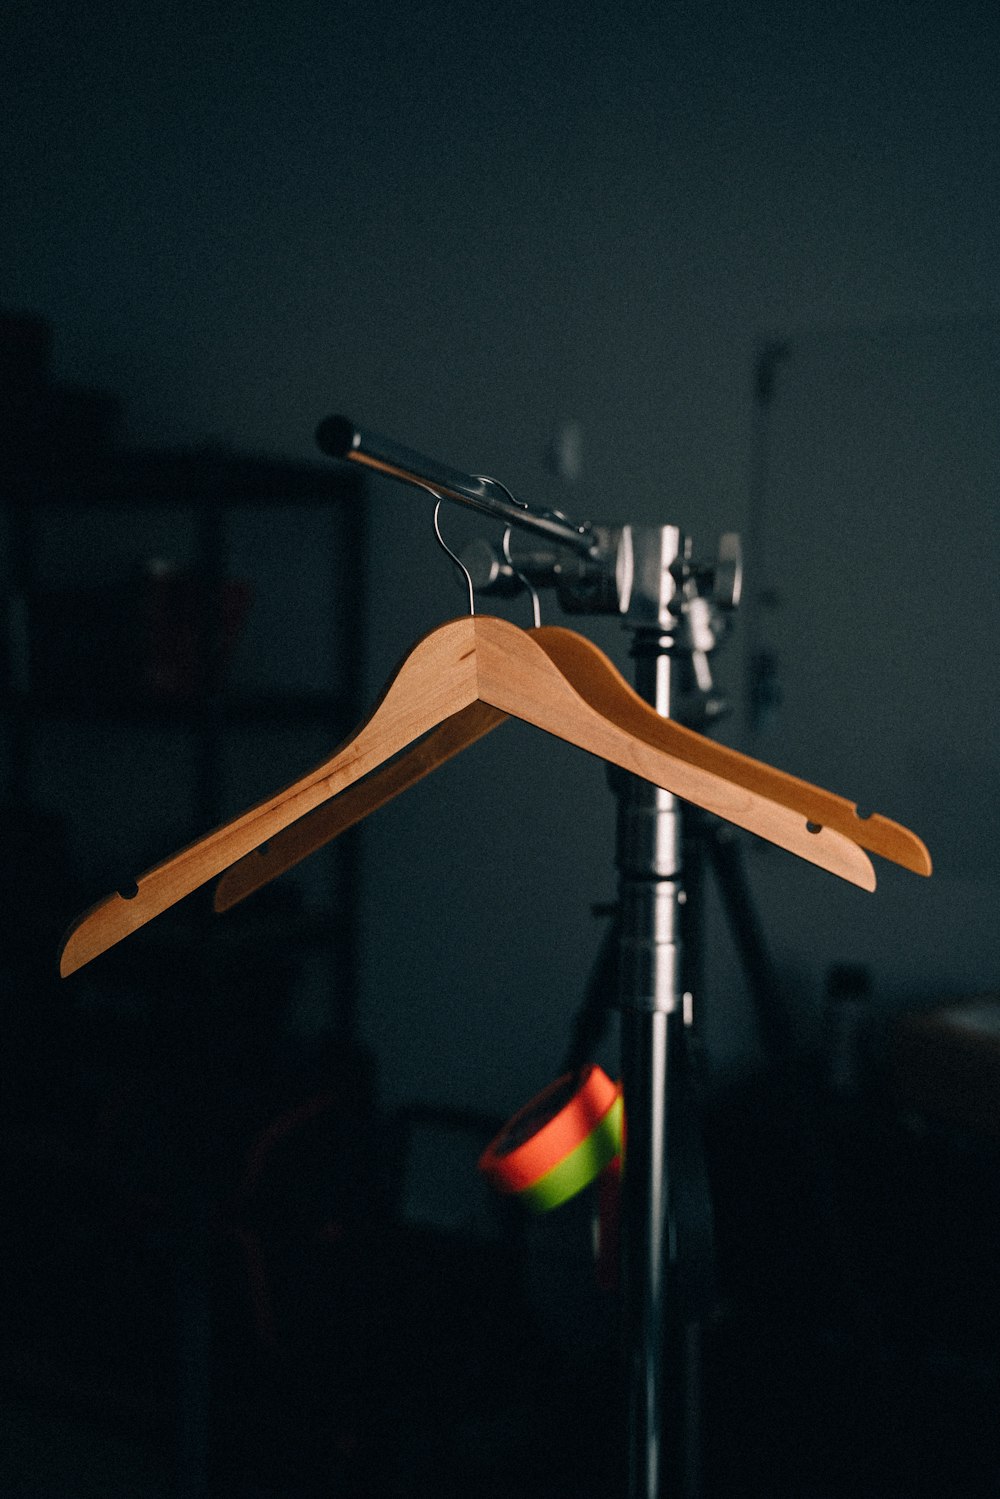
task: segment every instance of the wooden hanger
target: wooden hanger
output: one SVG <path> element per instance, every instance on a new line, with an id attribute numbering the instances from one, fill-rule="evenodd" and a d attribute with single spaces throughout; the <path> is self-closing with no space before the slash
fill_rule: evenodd
<path id="1" fill-rule="evenodd" d="M 640 776 L 864 888 L 874 889 L 874 870 L 860 846 L 842 833 L 822 825 L 811 811 L 785 806 L 763 791 L 734 782 L 718 770 L 680 756 L 633 732 L 584 698 L 538 641 L 521 628 L 491 616 L 468 616 L 443 625 L 418 642 L 399 668 L 369 718 L 331 757 L 287 787 L 158 864 L 139 877 L 134 895 L 113 894 L 95 905 L 71 926 L 60 951 L 60 973 L 68 975 L 244 856 L 441 725 L 477 703 L 525 721 Z M 469 720 L 452 728 L 461 739 Z M 772 778 L 783 774 L 763 767 Z"/>
<path id="2" fill-rule="evenodd" d="M 639 739 L 693 765 L 710 770 L 844 836 L 857 845 L 924 876 L 931 873 L 931 861 L 924 843 L 911 831 L 878 813 L 862 818 L 852 802 L 717 743 L 662 716 L 639 696 L 598 647 L 574 630 L 545 625 L 529 632 L 581 697 L 596 710 Z M 506 715 L 479 703 L 450 719 L 393 762 L 347 792 L 310 813 L 231 866 L 218 880 L 213 901 L 215 911 L 223 913 L 383 806 L 503 721 Z"/>

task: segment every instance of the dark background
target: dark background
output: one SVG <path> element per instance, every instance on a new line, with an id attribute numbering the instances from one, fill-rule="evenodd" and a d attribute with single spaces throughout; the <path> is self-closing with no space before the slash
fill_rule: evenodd
<path id="1" fill-rule="evenodd" d="M 123 404 L 116 442 L 149 450 L 202 448 L 312 462 L 315 421 L 336 409 L 458 467 L 494 474 L 525 495 L 601 521 L 678 522 L 707 556 L 725 528 L 755 538 L 739 632 L 719 668 L 736 710 L 721 731 L 729 741 L 905 821 L 926 837 L 938 866 L 931 884 L 883 867 L 873 897 L 751 848 L 747 863 L 804 1058 L 823 1047 L 830 966 L 864 969 L 868 1022 L 996 988 L 995 736 L 997 503 L 997 22 L 992 5 L 596 5 L 390 6 L 249 0 L 248 5 L 8 6 L 0 28 L 3 105 L 0 300 L 9 312 L 39 314 L 54 330 L 50 382 L 107 391 Z M 613 897 L 613 808 L 600 767 L 537 734 L 510 725 L 366 825 L 333 892 L 351 905 L 357 969 L 348 1022 L 326 959 L 296 942 L 279 974 L 281 1076 L 242 1101 L 246 1137 L 338 1065 L 395 1143 L 407 1138 L 414 1177 L 391 1213 L 444 1227 L 481 1208 L 457 1163 L 444 1202 L 423 1203 L 416 1140 L 466 1139 L 470 1161 L 487 1120 L 508 1114 L 557 1073 L 602 930 L 590 907 Z M 241 506 L 227 535 L 226 571 L 250 582 L 254 597 L 232 670 L 241 691 L 349 689 L 366 705 L 415 636 L 464 607 L 420 494 L 374 480 L 364 501 L 364 601 L 344 617 L 343 534 L 319 506 Z M 171 725 L 56 718 L 32 729 L 30 795 L 69 844 L 54 881 L 27 835 L 47 941 L 75 911 L 202 829 L 311 764 L 346 725 L 317 720 L 230 733 L 210 808 L 195 748 Z M 196 519 L 167 505 L 150 511 L 47 513 L 39 543 L 46 578 L 107 585 L 155 555 L 186 565 L 200 555 Z M 702 1013 L 712 1095 L 755 1084 L 762 1058 L 745 985 L 714 896 L 709 897 L 711 948 Z M 562 1288 L 543 1297 L 556 1349 L 580 1326 L 569 1283 L 588 1277 L 584 1224 L 534 1231 L 530 1273 Z M 200 970 L 186 967 L 218 1069 L 265 1030 L 241 1026 L 232 958 Z M 98 974 L 49 990 L 27 1048 L 102 1086 L 90 1052 L 66 1058 L 66 1038 L 104 982 Z M 742 710 L 750 653 L 764 645 L 777 657 L 781 705 L 756 724 Z M 304 875 L 295 910 L 324 908 L 326 867 Z M 626 671 L 625 641 L 612 623 L 584 626 Z M 23 1055 L 13 1046 L 14 1122 L 24 1123 Z M 786 1120 L 785 1095 L 766 1089 L 749 1110 Z M 972 1186 L 953 1210 L 980 1224 L 990 1209 Z M 246 1142 L 221 1101 L 232 1135 L 222 1177 Z M 224 1027 L 197 997 L 226 992 Z M 16 532 L 7 521 L 5 578 L 15 576 Z M 458 513 L 444 521 L 459 540 L 478 526 Z M 927 1168 L 913 1173 L 940 1218 Z M 785 1161 L 766 1130 L 760 1158 Z M 552 459 L 577 441 L 575 470 Z M 483 1269 L 473 1248 L 459 1282 Z M 168 1097 L 184 1091 L 166 1067 Z"/>

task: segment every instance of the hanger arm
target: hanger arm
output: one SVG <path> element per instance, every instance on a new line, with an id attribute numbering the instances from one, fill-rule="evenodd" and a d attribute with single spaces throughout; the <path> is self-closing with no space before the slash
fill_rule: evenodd
<path id="1" fill-rule="evenodd" d="M 212 904 L 218 914 L 226 911 L 382 807 L 504 721 L 506 715 L 478 701 L 445 721 L 405 753 L 361 782 L 297 820 L 248 855 L 239 859 L 223 873 L 216 885 Z"/>
<path id="2" fill-rule="evenodd" d="M 313 809 L 347 787 L 476 700 L 476 648 L 471 619 L 459 619 L 439 628 L 418 642 L 402 664 L 368 719 L 331 757 L 282 790 L 199 839 L 140 875 L 133 894 L 115 893 L 104 898 L 75 921 L 62 941 L 59 957 L 60 972 L 65 978 Z"/>
<path id="3" fill-rule="evenodd" d="M 692 765 L 710 771 L 747 790 L 761 794 L 818 825 L 839 832 L 864 849 L 921 875 L 929 876 L 933 868 L 927 848 L 916 834 L 895 821 L 876 813 L 862 818 L 853 802 L 721 744 L 660 715 L 636 693 L 599 648 L 579 633 L 556 625 L 533 630 L 532 635 L 575 688 L 592 706 L 635 736 Z"/>
<path id="4" fill-rule="evenodd" d="M 716 770 L 677 757 L 673 752 L 638 735 L 584 699 L 532 635 L 502 620 L 486 616 L 476 616 L 478 697 L 509 715 L 524 720 L 745 829 L 869 891 L 875 888 L 874 869 L 862 849 L 842 834 L 813 822 L 808 814 L 784 806 L 761 791 L 734 783 Z M 643 703 L 621 679 L 626 693 Z"/>

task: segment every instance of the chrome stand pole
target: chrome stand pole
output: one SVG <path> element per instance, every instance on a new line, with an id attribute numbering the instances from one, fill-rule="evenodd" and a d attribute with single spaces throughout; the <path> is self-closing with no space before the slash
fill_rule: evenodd
<path id="1" fill-rule="evenodd" d="M 659 1499 L 664 1469 L 664 1419 L 668 1404 L 665 1373 L 673 1230 L 669 1157 L 670 1063 L 673 1029 L 682 1023 L 680 915 L 685 898 L 682 874 L 680 808 L 674 796 L 633 777 L 622 777 L 618 783 L 617 858 L 621 923 L 618 1002 L 621 1009 L 621 1069 L 627 1128 L 622 1211 L 622 1269 L 623 1331 L 628 1389 L 628 1499 Z M 670 713 L 671 636 L 658 629 L 636 631 L 634 649 L 637 691 L 665 717 Z"/>

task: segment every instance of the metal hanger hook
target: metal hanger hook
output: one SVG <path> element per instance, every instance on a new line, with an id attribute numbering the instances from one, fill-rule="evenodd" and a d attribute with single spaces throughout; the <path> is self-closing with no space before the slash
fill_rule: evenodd
<path id="1" fill-rule="evenodd" d="M 465 578 L 468 590 L 470 616 L 476 616 L 473 580 L 467 567 L 445 542 L 439 525 L 439 514 L 444 498 L 428 487 L 427 492 L 431 494 L 437 501 L 433 515 L 433 522 L 437 541 L 441 547 L 461 571 Z"/>
<path id="2" fill-rule="evenodd" d="M 502 551 L 504 559 L 527 590 L 531 596 L 533 623 L 534 628 L 539 628 L 541 624 L 540 598 L 538 592 L 525 574 L 519 570 L 511 556 L 510 549 L 510 542 L 512 527 L 508 526 L 505 531 L 502 542 Z"/>

